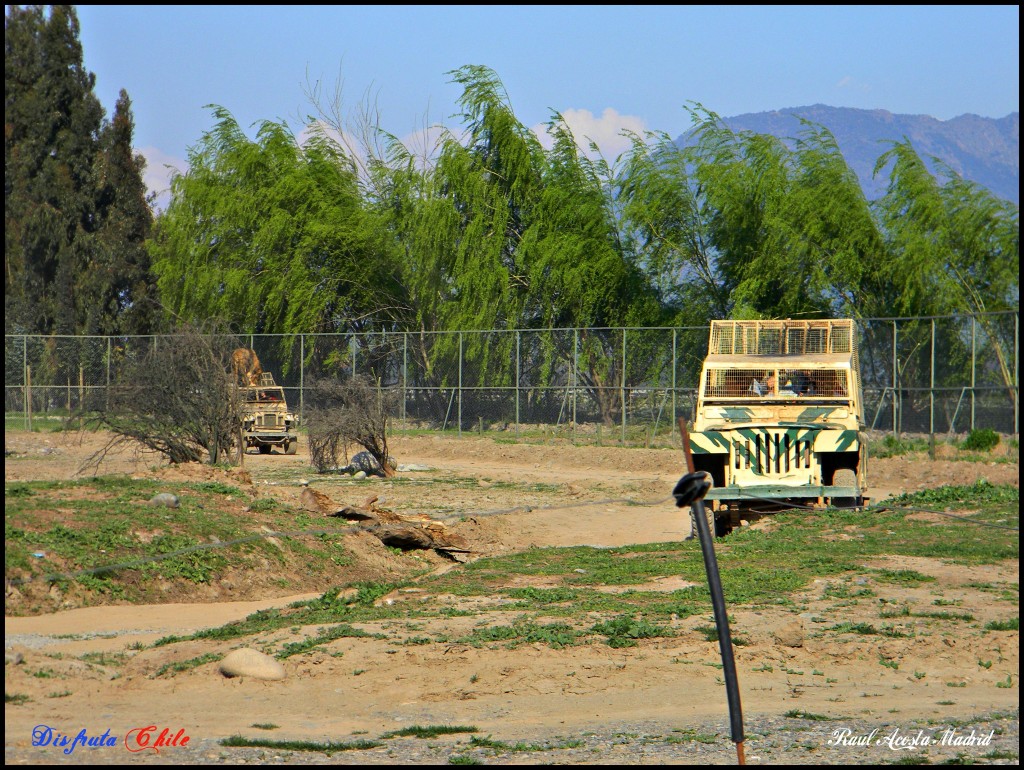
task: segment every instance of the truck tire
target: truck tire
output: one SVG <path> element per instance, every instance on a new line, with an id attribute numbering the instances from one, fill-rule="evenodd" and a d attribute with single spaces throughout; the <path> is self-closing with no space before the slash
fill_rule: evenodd
<path id="1" fill-rule="evenodd" d="M 260 454 L 270 454 L 272 450 L 271 446 L 267 444 L 261 444 L 257 447 Z"/>
<path id="2" fill-rule="evenodd" d="M 297 440 L 289 442 L 285 445 L 285 455 L 295 455 L 297 452 Z"/>
<path id="3" fill-rule="evenodd" d="M 837 469 L 833 475 L 833 486 L 853 487 L 857 487 L 857 481 L 856 472 L 851 469 Z M 856 497 L 836 497 L 831 500 L 832 506 L 838 508 L 854 508 L 858 506 L 858 501 Z"/>

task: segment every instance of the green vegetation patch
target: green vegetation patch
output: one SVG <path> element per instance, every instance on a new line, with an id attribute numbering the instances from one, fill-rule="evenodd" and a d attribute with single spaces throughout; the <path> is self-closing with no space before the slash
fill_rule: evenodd
<path id="1" fill-rule="evenodd" d="M 278 503 L 250 506 L 250 496 L 236 486 L 219 482 L 167 482 L 118 476 L 105 476 L 73 481 L 23 482 L 5 484 L 5 577 L 15 585 L 33 581 L 71 581 L 101 597 L 140 602 L 162 600 L 160 585 L 169 580 L 183 585 L 212 583 L 228 570 L 265 570 L 266 563 L 283 564 L 290 558 L 315 572 L 338 557 L 338 544 L 346 525 L 312 519 Z M 265 530 L 297 531 L 297 524 L 311 527 L 338 526 L 338 535 L 281 538 L 278 546 L 267 541 Z M 180 499 L 177 507 L 148 504 L 159 493 L 172 493 Z"/>
<path id="2" fill-rule="evenodd" d="M 444 735 L 467 733 L 474 733 L 479 731 L 477 727 L 473 726 L 447 725 L 433 725 L 429 726 L 412 726 L 398 730 L 385 733 L 380 736 L 380 740 L 388 739 L 398 737 L 432 738 Z"/>
<path id="3" fill-rule="evenodd" d="M 347 742 L 332 742 L 320 743 L 309 741 L 280 741 L 246 738 L 239 735 L 220 740 L 220 745 L 227 747 L 253 747 L 289 751 L 323 752 L 329 755 L 336 752 L 377 748 L 382 745 L 379 741 L 365 740 L 359 740 Z"/>

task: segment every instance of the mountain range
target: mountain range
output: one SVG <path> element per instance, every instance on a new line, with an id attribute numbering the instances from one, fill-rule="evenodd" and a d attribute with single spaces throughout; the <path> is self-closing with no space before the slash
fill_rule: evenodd
<path id="1" fill-rule="evenodd" d="M 867 197 L 874 200 L 884 194 L 888 179 L 888 168 L 873 178 L 874 163 L 892 144 L 907 138 L 932 171 L 936 174 L 935 156 L 959 175 L 984 187 L 998 197 L 1019 206 L 1019 111 L 997 119 L 965 114 L 944 121 L 925 115 L 895 114 L 887 111 L 834 107 L 819 104 L 722 118 L 723 122 L 733 131 L 750 131 L 792 140 L 804 130 L 800 118 L 825 127 L 832 133 L 847 163 L 856 174 Z M 681 146 L 689 143 L 688 134 L 684 134 L 676 140 Z"/>

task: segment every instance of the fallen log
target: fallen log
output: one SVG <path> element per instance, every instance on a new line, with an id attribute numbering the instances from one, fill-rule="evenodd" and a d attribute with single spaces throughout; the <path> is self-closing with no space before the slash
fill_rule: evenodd
<path id="1" fill-rule="evenodd" d="M 340 506 L 324 493 L 305 487 L 300 497 L 300 508 L 330 517 L 342 518 L 356 523 L 357 527 L 372 534 L 386 545 L 404 550 L 433 550 L 455 559 L 454 554 L 468 554 L 472 552 L 464 538 L 448 531 L 443 523 L 433 520 L 425 514 L 399 514 L 376 506 L 377 496 L 369 497 L 362 506 Z"/>

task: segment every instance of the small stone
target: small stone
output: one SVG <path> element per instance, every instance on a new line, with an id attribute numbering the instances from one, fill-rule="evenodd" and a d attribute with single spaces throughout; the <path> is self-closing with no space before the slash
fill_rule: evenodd
<path id="1" fill-rule="evenodd" d="M 148 501 L 148 505 L 155 506 L 161 506 L 171 508 L 178 508 L 180 504 L 180 500 L 176 495 L 169 493 L 159 493 Z"/>

